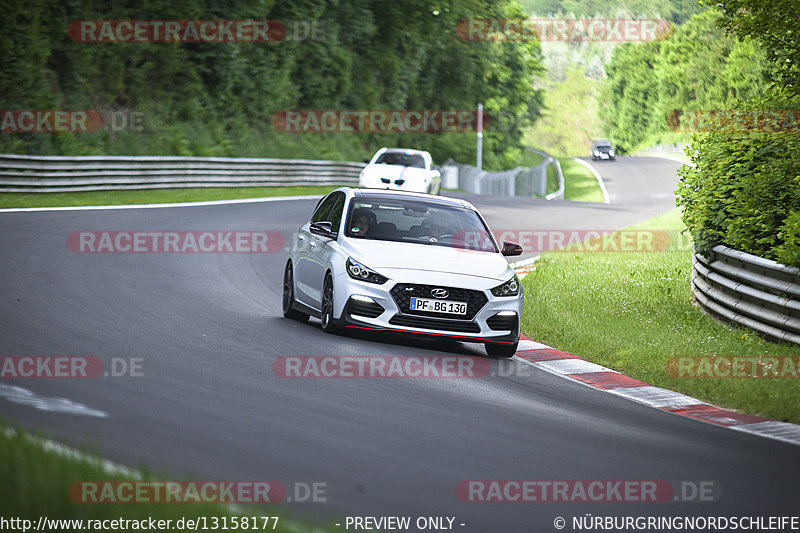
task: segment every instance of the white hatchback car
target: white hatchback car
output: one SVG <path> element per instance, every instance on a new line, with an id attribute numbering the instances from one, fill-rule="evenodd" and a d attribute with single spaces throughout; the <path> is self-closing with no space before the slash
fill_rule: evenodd
<path id="1" fill-rule="evenodd" d="M 512 357 L 518 345 L 524 296 L 521 284 L 504 256 L 518 255 L 523 251 L 519 245 L 505 241 L 500 249 L 483 218 L 472 205 L 464 200 L 403 192 L 344 188 L 332 192 L 319 201 L 309 222 L 300 228 L 284 273 L 282 306 L 284 317 L 305 321 L 310 316 L 319 317 L 326 332 L 349 328 L 375 331 L 438 336 L 458 341 L 483 343 L 489 356 Z"/>
<path id="2" fill-rule="evenodd" d="M 441 187 L 441 174 L 437 169 L 433 168 L 431 155 L 426 151 L 396 148 L 381 148 L 376 153 L 365 168 L 361 171 L 359 178 L 359 186 L 366 188 L 391 189 L 434 194 L 438 194 Z"/>

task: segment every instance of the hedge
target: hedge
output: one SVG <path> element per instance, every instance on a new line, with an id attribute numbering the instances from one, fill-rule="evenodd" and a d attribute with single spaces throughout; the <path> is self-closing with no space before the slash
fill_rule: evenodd
<path id="1" fill-rule="evenodd" d="M 696 248 L 700 253 L 707 253 L 713 246 L 720 244 L 800 268 L 800 121 L 793 126 L 788 112 L 783 112 L 780 128 L 771 127 L 759 121 L 757 130 L 743 131 L 741 121 L 736 125 L 733 118 L 716 124 L 715 131 L 696 133 L 687 152 L 695 166 L 684 165 L 679 172 L 681 179 L 676 195 L 678 204 L 684 207 L 683 219 L 695 240 Z M 777 96 L 741 103 L 738 108 L 744 110 L 775 110 L 788 111 L 800 109 L 800 97 Z"/>

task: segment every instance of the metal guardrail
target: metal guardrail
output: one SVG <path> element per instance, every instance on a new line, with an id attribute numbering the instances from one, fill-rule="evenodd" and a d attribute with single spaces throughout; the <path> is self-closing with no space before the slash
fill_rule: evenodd
<path id="1" fill-rule="evenodd" d="M 757 256 L 719 245 L 714 247 L 708 258 L 696 253 L 693 257 L 693 266 L 691 278 L 692 291 L 700 305 L 714 314 L 732 322 L 749 327 L 775 339 L 800 344 L 800 269 L 783 265 Z"/>
<path id="2" fill-rule="evenodd" d="M 564 198 L 564 179 L 558 159 L 551 156 L 539 150 L 527 148 L 545 157 L 545 162 L 535 167 L 527 168 L 519 167 L 509 170 L 494 172 L 481 170 L 473 166 L 449 160 L 444 165 L 458 167 L 458 188 L 474 194 L 498 195 L 503 196 L 542 196 L 549 200 Z M 547 182 L 547 167 L 552 164 L 555 166 L 558 183 L 558 189 L 548 195 L 546 190 Z"/>
<path id="3" fill-rule="evenodd" d="M 489 172 L 470 165 L 457 163 L 451 163 L 458 168 L 458 188 L 474 194 L 494 195 L 503 196 L 515 196 L 515 178 L 520 168 L 498 172 Z"/>
<path id="4" fill-rule="evenodd" d="M 559 200 L 564 199 L 565 183 L 559 160 L 545 152 L 531 147 L 528 147 L 527 149 L 540 155 L 545 158 L 545 162 L 541 166 L 542 175 L 541 180 L 544 185 L 540 186 L 540 191 L 538 194 L 548 200 L 559 199 Z M 551 164 L 555 165 L 558 186 L 556 190 L 548 195 L 546 192 L 546 179 L 547 167 Z"/>
<path id="5" fill-rule="evenodd" d="M 685 149 L 690 143 L 676 143 L 669 145 L 661 144 L 646 148 L 640 151 L 643 152 L 664 153 L 677 152 L 684 153 Z"/>
<path id="6" fill-rule="evenodd" d="M 556 199 L 563 200 L 565 192 L 565 182 L 562 171 L 561 167 L 560 162 L 557 158 L 552 158 L 553 164 L 555 165 L 557 176 L 558 187 L 556 191 L 552 193 L 545 196 L 546 200 L 551 200 Z"/>
<path id="7" fill-rule="evenodd" d="M 35 156 L 12 154 L 0 154 L 0 192 L 58 192 L 126 189 L 142 189 L 188 187 L 236 187 L 259 186 L 356 184 L 364 163 L 329 161 L 279 159 L 169 156 Z"/>

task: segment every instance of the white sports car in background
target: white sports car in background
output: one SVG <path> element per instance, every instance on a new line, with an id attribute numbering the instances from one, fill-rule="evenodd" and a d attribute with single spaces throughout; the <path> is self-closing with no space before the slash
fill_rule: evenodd
<path id="1" fill-rule="evenodd" d="M 361 172 L 359 178 L 359 186 L 366 188 L 390 189 L 434 194 L 438 194 L 441 187 L 441 174 L 437 169 L 433 168 L 431 155 L 426 151 L 396 148 L 381 148 L 376 153 L 365 168 Z"/>
<path id="2" fill-rule="evenodd" d="M 305 321 L 310 316 L 319 317 L 326 332 L 349 328 L 375 331 L 430 335 L 459 341 L 483 343 L 490 357 L 512 357 L 518 345 L 523 304 L 523 288 L 504 256 L 518 255 L 523 251 L 519 245 L 505 241 L 500 249 L 484 220 L 472 205 L 464 200 L 404 192 L 344 188 L 331 192 L 318 203 L 309 222 L 300 228 L 284 273 L 282 306 L 284 317 Z"/>

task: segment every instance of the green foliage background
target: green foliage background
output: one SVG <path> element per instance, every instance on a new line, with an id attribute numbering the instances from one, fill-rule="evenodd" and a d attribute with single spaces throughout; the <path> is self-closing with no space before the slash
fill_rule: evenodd
<path id="1" fill-rule="evenodd" d="M 144 132 L 104 130 L 96 133 L 0 134 L 0 152 L 60 154 L 162 154 L 219 156 L 292 157 L 362 160 L 383 145 L 411 146 L 430 150 L 438 162 L 450 157 L 463 161 L 474 160 L 474 133 L 411 134 L 321 133 L 290 134 L 273 130 L 272 117 L 277 111 L 295 109 L 474 109 L 482 101 L 489 114 L 503 112 L 518 118 L 506 131 L 487 131 L 484 137 L 484 163 L 489 168 L 512 166 L 521 153 L 521 123 L 534 121 L 541 111 L 542 93 L 533 86 L 542 73 L 540 44 L 532 41 L 516 43 L 466 42 L 458 39 L 455 29 L 459 20 L 471 18 L 524 18 L 518 4 L 509 1 L 447 0 L 306 0 L 298 3 L 265 0 L 197 0 L 175 3 L 165 0 L 106 2 L 102 0 L 70 1 L 34 0 L 9 3 L 0 19 L 0 54 L 4 62 L 0 77 L 0 109 L 90 109 L 142 113 Z M 71 21 L 81 20 L 264 19 L 285 21 L 324 21 L 324 41 L 283 41 L 272 43 L 85 43 L 71 41 L 66 32 Z"/>
<path id="2" fill-rule="evenodd" d="M 692 134 L 669 129 L 667 118 L 675 110 L 733 109 L 741 100 L 766 96 L 770 90 L 774 66 L 768 61 L 766 50 L 748 38 L 741 39 L 727 33 L 717 23 L 720 17 L 720 11 L 710 9 L 692 17 L 685 23 L 676 27 L 672 34 L 664 40 L 640 43 L 626 43 L 618 47 L 606 67 L 608 78 L 599 98 L 607 104 L 603 108 L 603 116 L 609 137 L 622 153 L 657 144 L 669 144 L 688 141 Z"/>
<path id="3" fill-rule="evenodd" d="M 800 266 L 800 135 L 796 128 L 775 132 L 764 131 L 756 132 L 719 131 L 694 135 L 689 153 L 695 166 L 681 169 L 682 178 L 677 195 L 679 204 L 685 207 L 684 220 L 694 237 L 698 250 L 705 253 L 716 244 L 721 244 L 794 266 Z M 800 110 L 800 73 L 795 22 L 798 14 L 796 3 L 780 0 L 766 5 L 754 0 L 725 0 L 719 4 L 720 10 L 716 23 L 726 39 L 735 41 L 727 65 L 740 61 L 744 67 L 735 71 L 723 71 L 716 84 L 723 89 L 715 98 L 736 97 L 728 108 L 747 110 Z"/>
<path id="4" fill-rule="evenodd" d="M 622 2 L 596 2 L 592 0 L 523 0 L 525 10 L 539 16 L 603 16 L 665 17 L 677 24 L 671 33 L 656 41 L 615 45 L 605 59 L 597 43 L 555 47 L 544 42 L 545 65 L 552 66 L 553 58 L 578 57 L 571 68 L 550 69 L 543 116 L 527 133 L 526 141 L 558 153 L 586 153 L 589 138 L 608 137 L 621 155 L 657 144 L 692 143 L 687 152 L 694 166 L 683 166 L 676 201 L 685 208 L 683 218 L 701 253 L 719 243 L 791 265 L 800 266 L 800 136 L 796 131 L 772 132 L 723 131 L 695 133 L 670 129 L 668 117 L 678 111 L 730 110 L 800 110 L 800 34 L 796 29 L 800 8 L 796 0 L 722 0 L 718 2 L 678 1 L 655 4 L 634 0 Z"/>
<path id="5" fill-rule="evenodd" d="M 641 136 L 643 123 L 651 121 L 652 109 L 642 107 L 642 98 L 648 98 L 654 83 L 652 69 L 658 43 L 645 43 L 640 51 L 635 44 L 629 45 L 633 52 L 628 55 L 618 53 L 619 41 L 595 41 L 573 42 L 546 41 L 541 44 L 548 76 L 542 86 L 545 90 L 545 109 L 540 119 L 526 130 L 526 143 L 559 155 L 588 155 L 591 141 L 598 138 L 618 137 L 614 140 L 622 143 L 622 148 L 632 143 L 646 145 L 652 140 Z M 534 18 L 547 18 L 658 19 L 663 18 L 676 25 L 682 24 L 705 9 L 697 0 L 666 0 L 656 3 L 646 0 L 520 0 L 524 11 Z M 611 65 L 612 73 L 607 74 L 612 57 L 616 57 L 615 64 Z M 609 84 L 617 94 L 612 99 Z"/>

